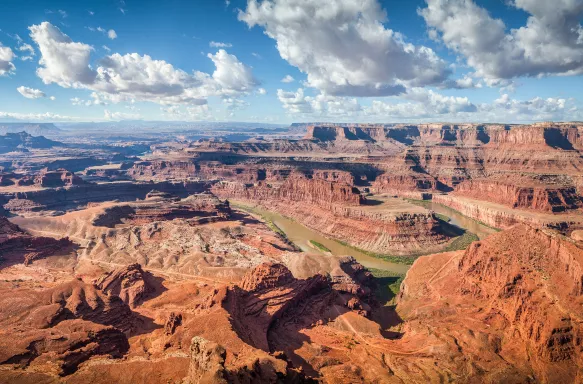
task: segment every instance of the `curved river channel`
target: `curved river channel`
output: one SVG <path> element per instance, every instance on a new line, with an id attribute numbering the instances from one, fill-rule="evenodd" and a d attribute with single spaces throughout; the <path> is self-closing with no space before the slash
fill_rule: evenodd
<path id="1" fill-rule="evenodd" d="M 285 233 L 288 238 L 305 252 L 313 253 L 318 252 L 310 243 L 310 239 L 322 244 L 330 250 L 332 254 L 337 256 L 348 255 L 352 256 L 360 263 L 366 267 L 390 271 L 401 274 L 405 274 L 410 267 L 409 265 L 394 263 L 371 256 L 326 237 L 311 229 L 295 221 L 285 217 L 275 212 L 264 210 L 258 207 L 253 207 L 253 211 L 258 214 L 271 221 Z M 431 203 L 430 209 L 437 213 L 447 216 L 452 220 L 449 223 L 476 234 L 481 240 L 496 231 L 473 220 L 448 207 L 435 203 Z"/>

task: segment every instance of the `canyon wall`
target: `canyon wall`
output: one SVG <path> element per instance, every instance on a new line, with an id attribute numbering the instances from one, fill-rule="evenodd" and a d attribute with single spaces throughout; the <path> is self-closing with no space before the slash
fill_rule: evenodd
<path id="1" fill-rule="evenodd" d="M 308 179 L 300 177 L 290 177 L 283 183 L 276 185 L 261 183 L 254 185 L 230 182 L 217 183 L 212 188 L 213 193 L 223 198 L 241 200 L 258 205 L 299 221 L 301 223 L 326 235 L 363 249 L 386 254 L 397 253 L 401 254 L 430 249 L 436 249 L 446 241 L 447 237 L 441 233 L 438 222 L 429 211 L 412 213 L 379 209 L 367 205 L 366 199 L 354 188 L 348 185 L 316 179 Z"/>
<path id="2" fill-rule="evenodd" d="M 583 328 L 578 320 L 583 314 L 580 306 L 583 276 L 583 249 L 555 232 L 519 225 L 509 230 L 491 236 L 485 240 L 473 243 L 467 250 L 420 258 L 409 271 L 403 283 L 397 307 L 406 324 L 403 342 L 413 343 L 430 337 L 451 355 L 458 353 L 470 360 L 471 364 L 459 362 L 458 369 L 464 366 L 471 369 L 471 378 L 481 377 L 482 382 L 526 382 L 531 381 L 549 383 L 578 381 L 583 350 L 582 345 Z"/>
<path id="3" fill-rule="evenodd" d="M 494 202 L 508 206 L 512 208 L 525 209 L 530 209 L 543 212 L 561 212 L 578 209 L 582 207 L 582 201 L 574 186 L 564 185 L 552 185 L 540 183 L 535 183 L 534 180 L 521 178 L 517 175 L 512 177 L 467 180 L 457 185 L 453 194 Z"/>

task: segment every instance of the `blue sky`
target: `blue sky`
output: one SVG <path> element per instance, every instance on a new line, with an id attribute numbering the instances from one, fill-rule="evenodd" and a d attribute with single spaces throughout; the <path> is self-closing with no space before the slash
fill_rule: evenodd
<path id="1" fill-rule="evenodd" d="M 387 122 L 410 121 L 490 121 L 523 122 L 543 120 L 583 120 L 581 98 L 583 63 L 583 0 L 556 0 L 551 7 L 547 0 L 384 0 L 330 0 L 325 8 L 319 0 L 108 1 L 5 1 L 0 18 L 0 120 L 53 121 L 94 121 L 130 119 L 167 120 L 249 121 L 283 123 L 298 121 L 354 121 Z"/>

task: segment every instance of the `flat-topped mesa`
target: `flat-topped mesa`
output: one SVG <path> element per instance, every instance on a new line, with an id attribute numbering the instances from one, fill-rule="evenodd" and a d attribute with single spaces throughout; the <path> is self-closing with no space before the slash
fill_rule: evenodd
<path id="1" fill-rule="evenodd" d="M 524 147 L 529 147 L 533 149 L 551 148 L 553 149 L 570 150 L 583 148 L 583 127 L 559 125 L 548 123 L 513 127 L 510 129 L 494 129 L 489 131 L 490 141 L 488 146 L 505 147 L 509 148 Z"/>
<path id="2" fill-rule="evenodd" d="M 65 187 L 52 188 L 9 191 L 0 191 L 0 204 L 8 211 L 19 214 L 55 210 L 61 211 L 83 207 L 90 203 L 118 200 L 123 201 L 134 201 L 138 199 L 142 199 L 153 189 L 171 193 L 183 197 L 192 194 L 206 192 L 210 187 L 211 183 L 194 181 L 172 182 L 166 181 L 157 183 L 114 182 L 97 184 L 87 183 Z"/>
<path id="3" fill-rule="evenodd" d="M 71 172 L 64 169 L 59 169 L 55 171 L 50 171 L 45 168 L 38 173 L 34 178 L 34 185 L 41 187 L 66 187 L 70 186 L 75 185 L 85 184 L 86 182 L 78 176 Z"/>
<path id="4" fill-rule="evenodd" d="M 322 207 L 330 207 L 334 204 L 349 205 L 357 206 L 365 203 L 365 198 L 360 193 L 357 188 L 347 184 L 324 180 L 317 178 L 309 178 L 297 173 L 292 176 L 288 177 L 284 182 L 278 185 L 272 185 L 265 182 L 261 182 L 254 185 L 246 185 L 239 183 L 220 183 L 213 186 L 212 191 L 219 196 L 226 198 L 241 198 L 247 200 L 252 200 L 258 202 L 280 201 L 303 202 L 309 204 L 313 204 Z M 318 176 L 325 176 L 323 173 Z"/>
<path id="5" fill-rule="evenodd" d="M 7 133 L 4 135 L 0 135 L 0 153 L 6 153 L 21 150 L 27 151 L 29 149 L 41 149 L 50 148 L 58 146 L 63 146 L 64 144 L 59 142 L 47 139 L 42 136 L 33 136 L 25 132 L 19 132 L 17 133 Z"/>
<path id="6" fill-rule="evenodd" d="M 578 148 L 583 148 L 583 126 L 572 123 L 547 123 L 528 125 L 475 124 L 451 124 L 443 123 L 421 124 L 327 124 L 308 125 L 305 139 L 320 141 L 347 141 L 352 140 L 375 141 L 386 141 L 393 140 L 408 145 L 439 146 L 455 146 L 478 147 L 487 145 L 491 147 L 516 145 L 537 148 L 571 149 Z"/>
<path id="7" fill-rule="evenodd" d="M 159 160 L 155 161 L 145 161 L 136 163 L 126 171 L 127 175 L 136 180 L 157 180 L 180 179 L 188 179 L 194 177 L 197 172 L 197 168 L 193 161 L 172 161 Z"/>
<path id="8" fill-rule="evenodd" d="M 231 215 L 231 209 L 228 202 L 218 199 L 215 195 L 205 194 L 194 194 L 182 199 L 173 195 L 156 191 L 152 191 L 147 194 L 146 199 L 132 203 L 120 204 L 105 208 L 102 212 L 93 217 L 92 224 L 96 226 L 114 227 L 121 224 L 126 225 L 141 225 L 159 221 L 167 221 L 177 219 L 185 219 L 192 223 L 200 224 L 229 219 Z"/>
<path id="9" fill-rule="evenodd" d="M 308 140 L 331 141 L 359 140 L 370 141 L 387 141 L 386 132 L 383 125 L 365 125 L 359 124 L 349 125 L 343 126 L 332 125 L 314 126 L 308 126 L 304 139 Z"/>

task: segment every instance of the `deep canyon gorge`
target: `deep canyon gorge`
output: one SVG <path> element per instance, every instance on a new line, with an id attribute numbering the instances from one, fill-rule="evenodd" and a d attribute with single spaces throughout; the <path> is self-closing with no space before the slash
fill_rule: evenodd
<path id="1" fill-rule="evenodd" d="M 226 139 L 222 132 L 124 140 L 114 135 L 98 145 L 82 143 L 80 138 L 52 133 L 51 126 L 23 126 L 23 131 L 0 136 L 0 381 L 20 383 L 428 383 L 573 383 L 582 382 L 583 218 L 583 124 L 550 122 L 525 125 L 483 124 L 358 124 L 325 123 L 293 124 L 287 129 L 250 135 L 242 140 Z"/>

